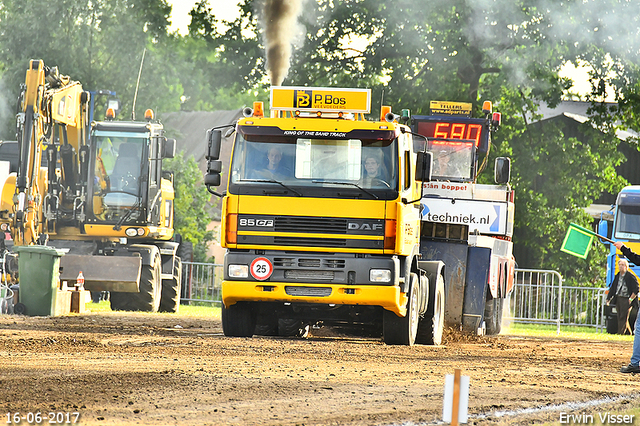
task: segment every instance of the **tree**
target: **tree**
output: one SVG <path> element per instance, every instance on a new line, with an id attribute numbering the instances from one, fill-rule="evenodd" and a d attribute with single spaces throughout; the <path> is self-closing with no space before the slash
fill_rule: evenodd
<path id="1" fill-rule="evenodd" d="M 9 93 L 8 98 L 12 109 L 3 117 L 2 138 L 13 138 L 16 100 L 30 59 L 43 59 L 46 66 L 57 66 L 61 73 L 81 82 L 85 90 L 98 90 L 105 89 L 118 92 L 123 108 L 121 117 L 130 117 L 142 55 L 147 48 L 139 89 L 136 115 L 141 118 L 145 109 L 161 107 L 165 112 L 179 110 L 182 91 L 179 81 L 171 72 L 167 73 L 163 60 L 156 55 L 158 45 L 167 39 L 168 18 L 171 9 L 164 0 L 127 0 L 111 1 L 101 0 L 89 2 L 81 0 L 34 0 L 27 3 L 15 0 L 4 0 L 0 12 L 0 68 L 4 85 Z"/>
<path id="2" fill-rule="evenodd" d="M 204 185 L 202 172 L 198 168 L 197 164 L 192 156 L 185 160 L 183 152 L 179 152 L 173 159 L 165 160 L 165 167 L 173 172 L 175 193 L 174 206 L 174 230 L 185 240 L 194 243 L 194 260 L 203 262 L 209 260 L 207 254 L 208 244 L 214 240 L 213 231 L 207 229 L 213 219 L 213 215 L 209 211 L 208 207 L 211 196 Z"/>
<path id="3" fill-rule="evenodd" d="M 318 0 L 308 6 L 298 21 L 306 27 L 303 42 L 298 42 L 285 85 L 371 87 L 374 93 L 374 106 L 382 99 L 396 110 L 409 107 L 415 115 L 427 113 L 430 100 L 451 100 L 472 102 L 479 111 L 481 100 L 490 99 L 503 114 L 504 124 L 495 137 L 489 163 L 498 155 L 513 156 L 513 184 L 517 196 L 515 245 L 525 247 L 526 258 L 518 259 L 522 266 L 560 269 L 569 278 L 582 283 L 593 282 L 593 276 L 601 276 L 602 256 L 593 256 L 582 264 L 570 261 L 558 250 L 568 223 L 572 221 L 588 225 L 589 219 L 583 210 L 604 191 L 617 191 L 625 182 L 615 174 L 615 167 L 624 159 L 618 154 L 614 123 L 618 117 L 634 122 L 640 110 L 633 101 L 616 111 L 604 109 L 598 104 L 607 83 L 631 99 L 638 94 L 637 42 L 626 35 L 628 28 L 616 24 L 610 17 L 637 16 L 638 7 L 622 0 L 548 2 L 527 0 L 499 1 L 438 0 L 420 4 L 407 0 L 399 0 L 391 3 L 378 0 L 340 2 Z M 534 126 L 537 109 L 542 101 L 554 107 L 570 89 L 571 81 L 558 75 L 565 62 L 594 64 L 593 127 L 585 126 L 581 138 L 568 132 L 568 128 Z M 253 1 L 245 0 L 241 16 L 224 35 L 211 35 L 214 40 L 238 40 L 265 46 Z M 257 84 L 267 75 L 261 57 L 246 58 L 253 50 L 236 56 L 236 60 L 255 64 L 248 73 Z M 624 37 L 635 49 L 622 48 L 609 40 L 613 37 Z M 347 44 L 348 39 L 364 41 L 362 49 L 356 51 Z M 608 54 L 610 67 L 603 60 Z"/>

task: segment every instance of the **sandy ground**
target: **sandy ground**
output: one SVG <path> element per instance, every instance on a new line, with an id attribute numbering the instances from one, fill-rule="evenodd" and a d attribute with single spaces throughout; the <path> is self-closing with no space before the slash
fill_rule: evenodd
<path id="1" fill-rule="evenodd" d="M 444 377 L 457 368 L 470 377 L 469 424 L 527 424 L 562 421 L 562 413 L 587 414 L 597 419 L 599 413 L 621 412 L 640 405 L 640 376 L 619 374 L 618 369 L 629 361 L 631 343 L 510 336 L 472 338 L 449 333 L 445 346 L 388 347 L 378 340 L 342 337 L 319 331 L 306 340 L 259 337 L 248 339 L 223 337 L 219 319 L 205 320 L 165 314 L 119 313 L 87 314 L 52 318 L 0 315 L 0 386 L 2 410 L 6 424 L 13 424 L 14 412 L 26 417 L 20 424 L 36 424 L 35 412 L 43 415 L 42 424 L 60 423 L 90 425 L 346 425 L 441 424 Z M 598 405 L 553 405 L 598 400 Z"/>

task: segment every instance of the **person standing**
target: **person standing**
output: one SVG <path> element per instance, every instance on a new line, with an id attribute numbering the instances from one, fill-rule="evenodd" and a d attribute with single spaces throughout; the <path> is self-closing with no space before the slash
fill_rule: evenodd
<path id="1" fill-rule="evenodd" d="M 610 287 L 607 301 L 608 305 L 612 302 L 616 305 L 618 324 L 618 334 L 625 334 L 628 329 L 630 334 L 632 334 L 628 324 L 628 320 L 632 301 L 636 296 L 638 292 L 638 282 L 634 274 L 629 271 L 629 264 L 626 258 L 620 258 L 618 261 L 619 272 L 616 274 Z"/>
<path id="2" fill-rule="evenodd" d="M 635 331 L 632 354 L 629 364 L 627 366 L 623 366 L 620 370 L 621 373 L 640 373 L 640 334 L 636 331 L 640 329 L 640 315 L 638 315 L 636 320 L 635 327 L 636 333 Z M 636 265 L 640 264 L 640 255 L 633 252 L 621 242 L 613 242 L 614 246 L 624 255 Z M 638 290 L 636 286 L 636 295 Z"/>

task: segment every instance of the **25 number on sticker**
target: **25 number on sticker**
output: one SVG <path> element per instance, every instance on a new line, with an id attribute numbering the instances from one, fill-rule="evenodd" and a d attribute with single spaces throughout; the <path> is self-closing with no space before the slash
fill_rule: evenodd
<path id="1" fill-rule="evenodd" d="M 263 257 L 258 258 L 254 259 L 250 266 L 250 271 L 252 276 L 257 280 L 262 281 L 268 279 L 271 275 L 273 271 L 273 265 L 268 259 Z"/>

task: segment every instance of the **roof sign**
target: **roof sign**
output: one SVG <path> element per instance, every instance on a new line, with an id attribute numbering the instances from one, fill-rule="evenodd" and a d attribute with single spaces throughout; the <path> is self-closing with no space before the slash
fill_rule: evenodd
<path id="1" fill-rule="evenodd" d="M 471 103 L 455 102 L 451 102 L 431 101 L 430 104 L 431 115 L 451 115 L 471 117 L 472 105 Z"/>
<path id="2" fill-rule="evenodd" d="M 276 86 L 271 88 L 271 97 L 270 104 L 272 110 L 291 111 L 308 111 L 366 113 L 370 113 L 370 105 L 371 93 L 370 89 L 319 88 L 305 87 L 294 87 Z"/>

